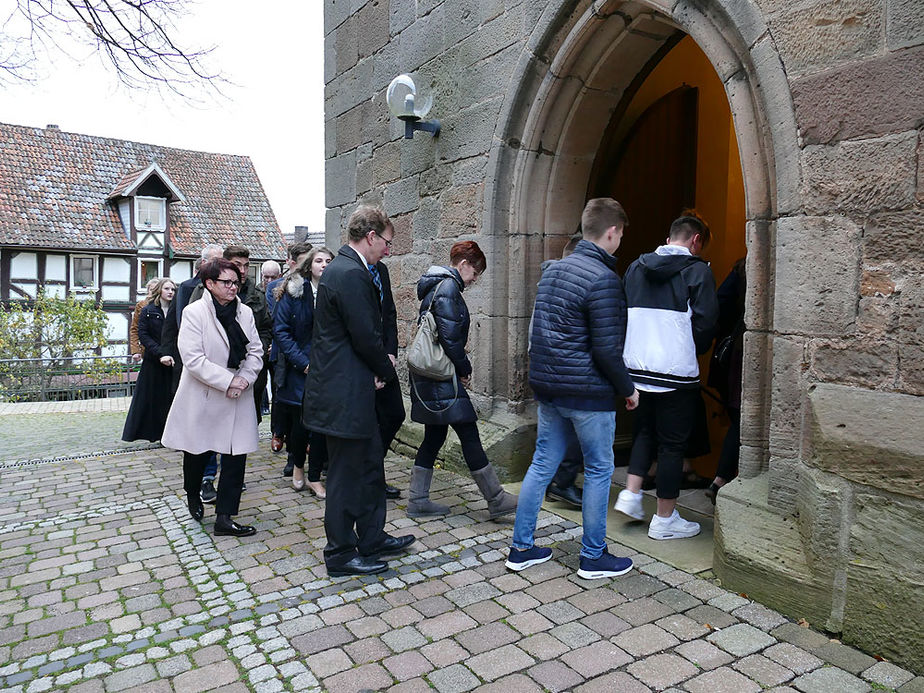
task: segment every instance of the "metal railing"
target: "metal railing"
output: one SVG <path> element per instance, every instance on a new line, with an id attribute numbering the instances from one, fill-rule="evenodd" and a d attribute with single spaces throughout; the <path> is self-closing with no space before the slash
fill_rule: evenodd
<path id="1" fill-rule="evenodd" d="M 0 401 L 19 402 L 64 401 L 126 396 L 132 396 L 140 364 L 133 364 L 128 356 L 83 356 L 68 359 L 56 358 L 0 359 Z"/>

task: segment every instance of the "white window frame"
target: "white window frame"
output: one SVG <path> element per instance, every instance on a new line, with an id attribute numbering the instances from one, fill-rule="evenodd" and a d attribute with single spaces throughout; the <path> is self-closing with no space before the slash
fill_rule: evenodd
<path id="1" fill-rule="evenodd" d="M 163 271 L 164 262 L 163 258 L 153 257 L 137 257 L 137 270 L 138 286 L 137 288 L 139 292 L 144 292 L 146 287 L 146 282 L 143 277 L 142 268 L 142 263 L 156 263 L 158 267 L 156 277 L 160 277 L 164 276 Z"/>
<path id="2" fill-rule="evenodd" d="M 71 290 L 79 292 L 96 292 L 99 288 L 99 257 L 94 255 L 71 254 L 69 259 L 70 261 L 70 272 L 69 285 Z M 86 286 L 78 285 L 76 281 L 76 274 L 75 261 L 79 259 L 88 259 L 92 261 L 93 273 L 93 284 Z"/>
<path id="3" fill-rule="evenodd" d="M 166 231 L 167 202 L 166 198 L 143 196 L 135 196 L 134 213 L 134 220 L 135 228 L 139 231 Z M 158 223 L 148 226 L 142 223 L 140 208 L 140 204 L 141 200 L 159 203 L 160 209 L 160 219 Z"/>

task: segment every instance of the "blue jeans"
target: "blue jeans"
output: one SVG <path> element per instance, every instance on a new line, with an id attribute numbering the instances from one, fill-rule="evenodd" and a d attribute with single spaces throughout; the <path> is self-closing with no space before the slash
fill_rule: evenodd
<path id="1" fill-rule="evenodd" d="M 218 470 L 218 455 L 212 451 L 205 466 L 203 477 L 203 481 L 207 480 L 214 481 Z"/>
<path id="2" fill-rule="evenodd" d="M 538 427 L 535 453 L 520 490 L 512 543 L 514 548 L 525 550 L 533 546 L 535 525 L 545 492 L 565 455 L 569 436 L 568 429 L 572 427 L 578 438 L 584 459 L 583 516 L 583 532 L 581 556 L 591 559 L 599 558 L 606 548 L 606 527 L 607 509 L 614 465 L 613 447 L 615 431 L 615 411 L 587 411 L 568 408 L 540 402 L 538 408 Z"/>

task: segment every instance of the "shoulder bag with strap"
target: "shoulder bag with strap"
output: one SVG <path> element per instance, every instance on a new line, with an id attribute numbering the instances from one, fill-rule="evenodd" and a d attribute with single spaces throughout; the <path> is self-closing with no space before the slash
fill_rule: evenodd
<path id="1" fill-rule="evenodd" d="M 411 376 L 411 382 L 421 404 L 428 411 L 436 413 L 448 410 L 455 402 L 458 397 L 458 386 L 455 376 L 455 367 L 439 340 L 436 322 L 431 310 L 440 289 L 447 280 L 443 280 L 435 289 L 429 305 L 421 317 L 417 333 L 407 352 L 407 362 Z M 454 387 L 454 398 L 446 408 L 434 410 L 428 407 L 417 391 L 417 387 L 414 376 L 442 382 L 451 380 Z"/>

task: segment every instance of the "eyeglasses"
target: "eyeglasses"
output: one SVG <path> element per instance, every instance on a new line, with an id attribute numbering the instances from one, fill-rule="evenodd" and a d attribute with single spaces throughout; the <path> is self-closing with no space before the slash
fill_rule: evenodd
<path id="1" fill-rule="evenodd" d="M 375 231 L 373 231 L 373 233 L 384 241 L 388 249 L 391 249 L 393 241 L 394 240 L 389 240 L 385 238 L 382 235 Z"/>
<path id="2" fill-rule="evenodd" d="M 215 280 L 216 282 L 221 284 L 227 288 L 235 287 L 239 289 L 241 285 L 241 282 L 237 280 L 223 279 L 220 278 Z"/>

